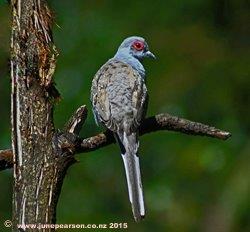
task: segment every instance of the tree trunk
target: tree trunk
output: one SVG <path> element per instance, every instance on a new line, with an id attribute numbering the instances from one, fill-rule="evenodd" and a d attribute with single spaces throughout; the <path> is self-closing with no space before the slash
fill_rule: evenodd
<path id="1" fill-rule="evenodd" d="M 46 0 L 12 0 L 12 13 L 13 17 L 11 41 L 11 68 L 12 90 L 11 100 L 12 108 L 11 112 L 12 126 L 12 148 L 14 152 L 14 178 L 13 201 L 13 231 L 18 231 L 17 224 L 51 224 L 55 222 L 56 205 L 58 198 L 57 192 L 61 187 L 62 181 L 58 178 L 63 170 L 60 166 L 60 154 L 56 154 L 53 148 L 53 139 L 55 134 L 53 122 L 53 88 L 52 77 L 55 67 L 55 61 L 56 53 L 53 45 L 50 27 L 51 27 L 51 14 L 46 4 Z M 39 231 L 35 229 L 31 231 Z"/>

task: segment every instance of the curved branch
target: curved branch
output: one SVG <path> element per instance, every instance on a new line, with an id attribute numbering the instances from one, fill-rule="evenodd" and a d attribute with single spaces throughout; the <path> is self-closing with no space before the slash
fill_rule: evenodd
<path id="1" fill-rule="evenodd" d="M 192 135 L 206 136 L 224 140 L 225 140 L 232 136 L 229 132 L 223 131 L 214 127 L 203 124 L 198 122 L 194 122 L 183 118 L 181 118 L 165 113 L 166 114 L 161 114 L 147 118 L 143 123 L 141 128 L 140 129 L 140 133 L 143 134 L 149 133 L 155 131 L 162 130 L 166 130 L 179 132 L 187 134 Z"/>
<path id="2" fill-rule="evenodd" d="M 161 114 L 147 118 L 144 121 L 139 129 L 139 134 L 142 135 L 162 130 L 174 131 L 179 132 L 190 135 L 195 135 L 206 136 L 224 140 L 228 139 L 231 135 L 229 132 L 223 131 L 207 125 L 197 122 L 195 122 L 185 119 L 170 115 L 166 113 L 165 114 Z M 84 153 L 99 149 L 100 148 L 116 142 L 111 131 L 106 131 L 99 134 L 91 137 L 80 140 L 76 146 L 76 153 Z"/>
<path id="3" fill-rule="evenodd" d="M 213 127 L 197 122 L 195 122 L 167 114 L 160 114 L 145 119 L 142 124 L 139 130 L 140 135 L 142 135 L 157 131 L 163 130 L 174 131 L 184 133 L 190 135 L 195 135 L 206 136 L 224 140 L 228 139 L 231 135 L 229 132 L 223 131 Z M 64 149 L 69 149 L 72 155 L 78 153 L 85 153 L 93 151 L 111 144 L 116 142 L 111 131 L 107 131 L 103 132 L 91 137 L 87 138 L 83 138 L 71 139 L 70 132 L 75 132 L 78 134 L 81 127 L 86 117 L 87 112 L 85 106 L 81 106 L 72 117 L 66 127 L 67 129 L 62 135 L 64 140 L 62 143 L 60 140 L 60 147 Z M 0 170 L 11 168 L 13 164 L 12 157 L 12 150 L 4 150 L 0 152 Z M 75 128 L 74 125 L 78 125 L 76 130 L 71 128 Z M 77 121 L 81 122 L 79 126 L 76 122 Z M 83 116 L 83 119 L 78 118 Z"/>

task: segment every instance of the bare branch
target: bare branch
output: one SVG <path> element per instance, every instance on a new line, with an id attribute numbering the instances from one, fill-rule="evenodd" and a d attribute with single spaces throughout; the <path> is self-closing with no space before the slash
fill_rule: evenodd
<path id="1" fill-rule="evenodd" d="M 71 117 L 65 126 L 64 131 L 66 131 L 70 133 L 79 134 L 82 127 L 87 117 L 87 110 L 86 105 L 82 105 L 84 106 L 80 106 Z"/>
<path id="2" fill-rule="evenodd" d="M 206 136 L 224 140 L 228 139 L 231 135 L 229 132 L 223 131 L 214 127 L 210 126 L 197 122 L 195 122 L 185 119 L 170 115 L 166 113 L 165 114 L 161 114 L 147 118 L 143 123 L 139 133 L 143 134 L 148 133 L 160 130 L 166 130 L 179 132 L 191 135 L 195 135 Z"/>
<path id="3" fill-rule="evenodd" d="M 72 115 L 64 127 L 64 128 L 63 132 L 59 131 L 54 135 L 53 142 L 53 146 L 57 151 L 58 154 L 64 154 L 68 156 L 69 154 L 71 155 L 75 153 L 75 145 L 79 139 L 78 136 L 87 117 L 87 109 L 85 105 L 83 105 L 78 108 Z"/>
<path id="4" fill-rule="evenodd" d="M 91 137 L 82 139 L 77 137 L 86 119 L 87 115 L 87 111 L 86 106 L 81 106 L 72 116 L 68 122 L 65 127 L 64 132 L 59 132 L 55 141 L 54 140 L 55 145 L 64 150 L 70 151 L 71 154 L 78 153 L 85 153 L 93 151 L 116 142 L 111 131 L 107 131 L 103 132 Z M 224 140 L 228 139 L 231 135 L 229 132 L 223 131 L 207 125 L 197 122 L 195 122 L 167 114 L 160 114 L 145 119 L 141 126 L 139 130 L 140 135 L 142 135 L 157 131 L 163 130 L 174 131 L 183 133 L 191 135 L 195 135 L 206 136 Z M 4 150 L 0 152 L 0 170 L 11 168 L 13 166 L 12 159 L 12 155 L 13 155 L 11 150 Z"/>
<path id="5" fill-rule="evenodd" d="M 174 131 L 183 133 L 191 135 L 195 135 L 206 136 L 224 140 L 228 139 L 231 135 L 229 132 L 223 131 L 207 125 L 200 123 L 181 118 L 167 114 L 158 114 L 160 115 L 153 116 L 145 119 L 141 126 L 139 130 L 140 135 L 142 135 L 157 131 L 164 130 Z M 79 144 L 77 144 L 76 153 L 82 153 L 89 152 L 95 150 L 113 143 L 116 143 L 112 133 L 110 131 L 106 131 L 97 135 L 81 140 Z"/>

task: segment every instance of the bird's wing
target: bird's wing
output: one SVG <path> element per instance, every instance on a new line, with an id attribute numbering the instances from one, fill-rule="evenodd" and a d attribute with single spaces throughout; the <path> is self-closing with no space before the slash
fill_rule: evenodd
<path id="1" fill-rule="evenodd" d="M 109 67 L 108 63 L 105 63 L 99 70 L 94 77 L 92 82 L 91 93 L 91 99 L 93 110 L 96 122 L 97 123 L 101 122 L 104 123 L 110 119 L 110 111 L 108 98 L 106 89 L 108 85 L 109 81 L 109 76 L 107 70 L 108 72 Z"/>
<path id="2" fill-rule="evenodd" d="M 140 78 L 132 78 L 134 79 L 131 84 L 132 90 L 132 104 L 134 111 L 134 118 L 132 126 L 135 130 L 140 124 L 142 119 L 145 115 L 147 106 L 147 97 L 148 99 L 146 84 L 145 86 L 144 79 Z M 135 73 L 138 75 L 139 75 L 139 73 Z"/>
<path id="3" fill-rule="evenodd" d="M 115 132 L 121 129 L 124 129 L 128 131 L 134 131 L 137 129 L 144 114 L 145 107 L 145 103 L 147 96 L 147 90 L 143 78 L 141 78 L 140 74 L 129 65 L 119 61 L 111 60 L 102 66 L 93 79 L 91 91 L 91 99 L 94 113 L 98 121 L 102 122 L 107 128 Z M 123 120 L 126 120 L 127 124 L 127 128 L 120 128 L 124 126 Z"/>

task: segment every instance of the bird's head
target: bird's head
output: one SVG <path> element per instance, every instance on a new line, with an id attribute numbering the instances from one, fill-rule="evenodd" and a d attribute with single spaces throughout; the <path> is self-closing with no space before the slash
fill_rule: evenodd
<path id="1" fill-rule="evenodd" d="M 142 59 L 147 57 L 152 58 L 156 58 L 154 54 L 151 51 L 150 53 L 148 45 L 143 37 L 133 36 L 127 38 L 123 41 L 118 49 L 117 53 L 124 56 L 132 56 L 139 60 L 143 60 Z"/>

